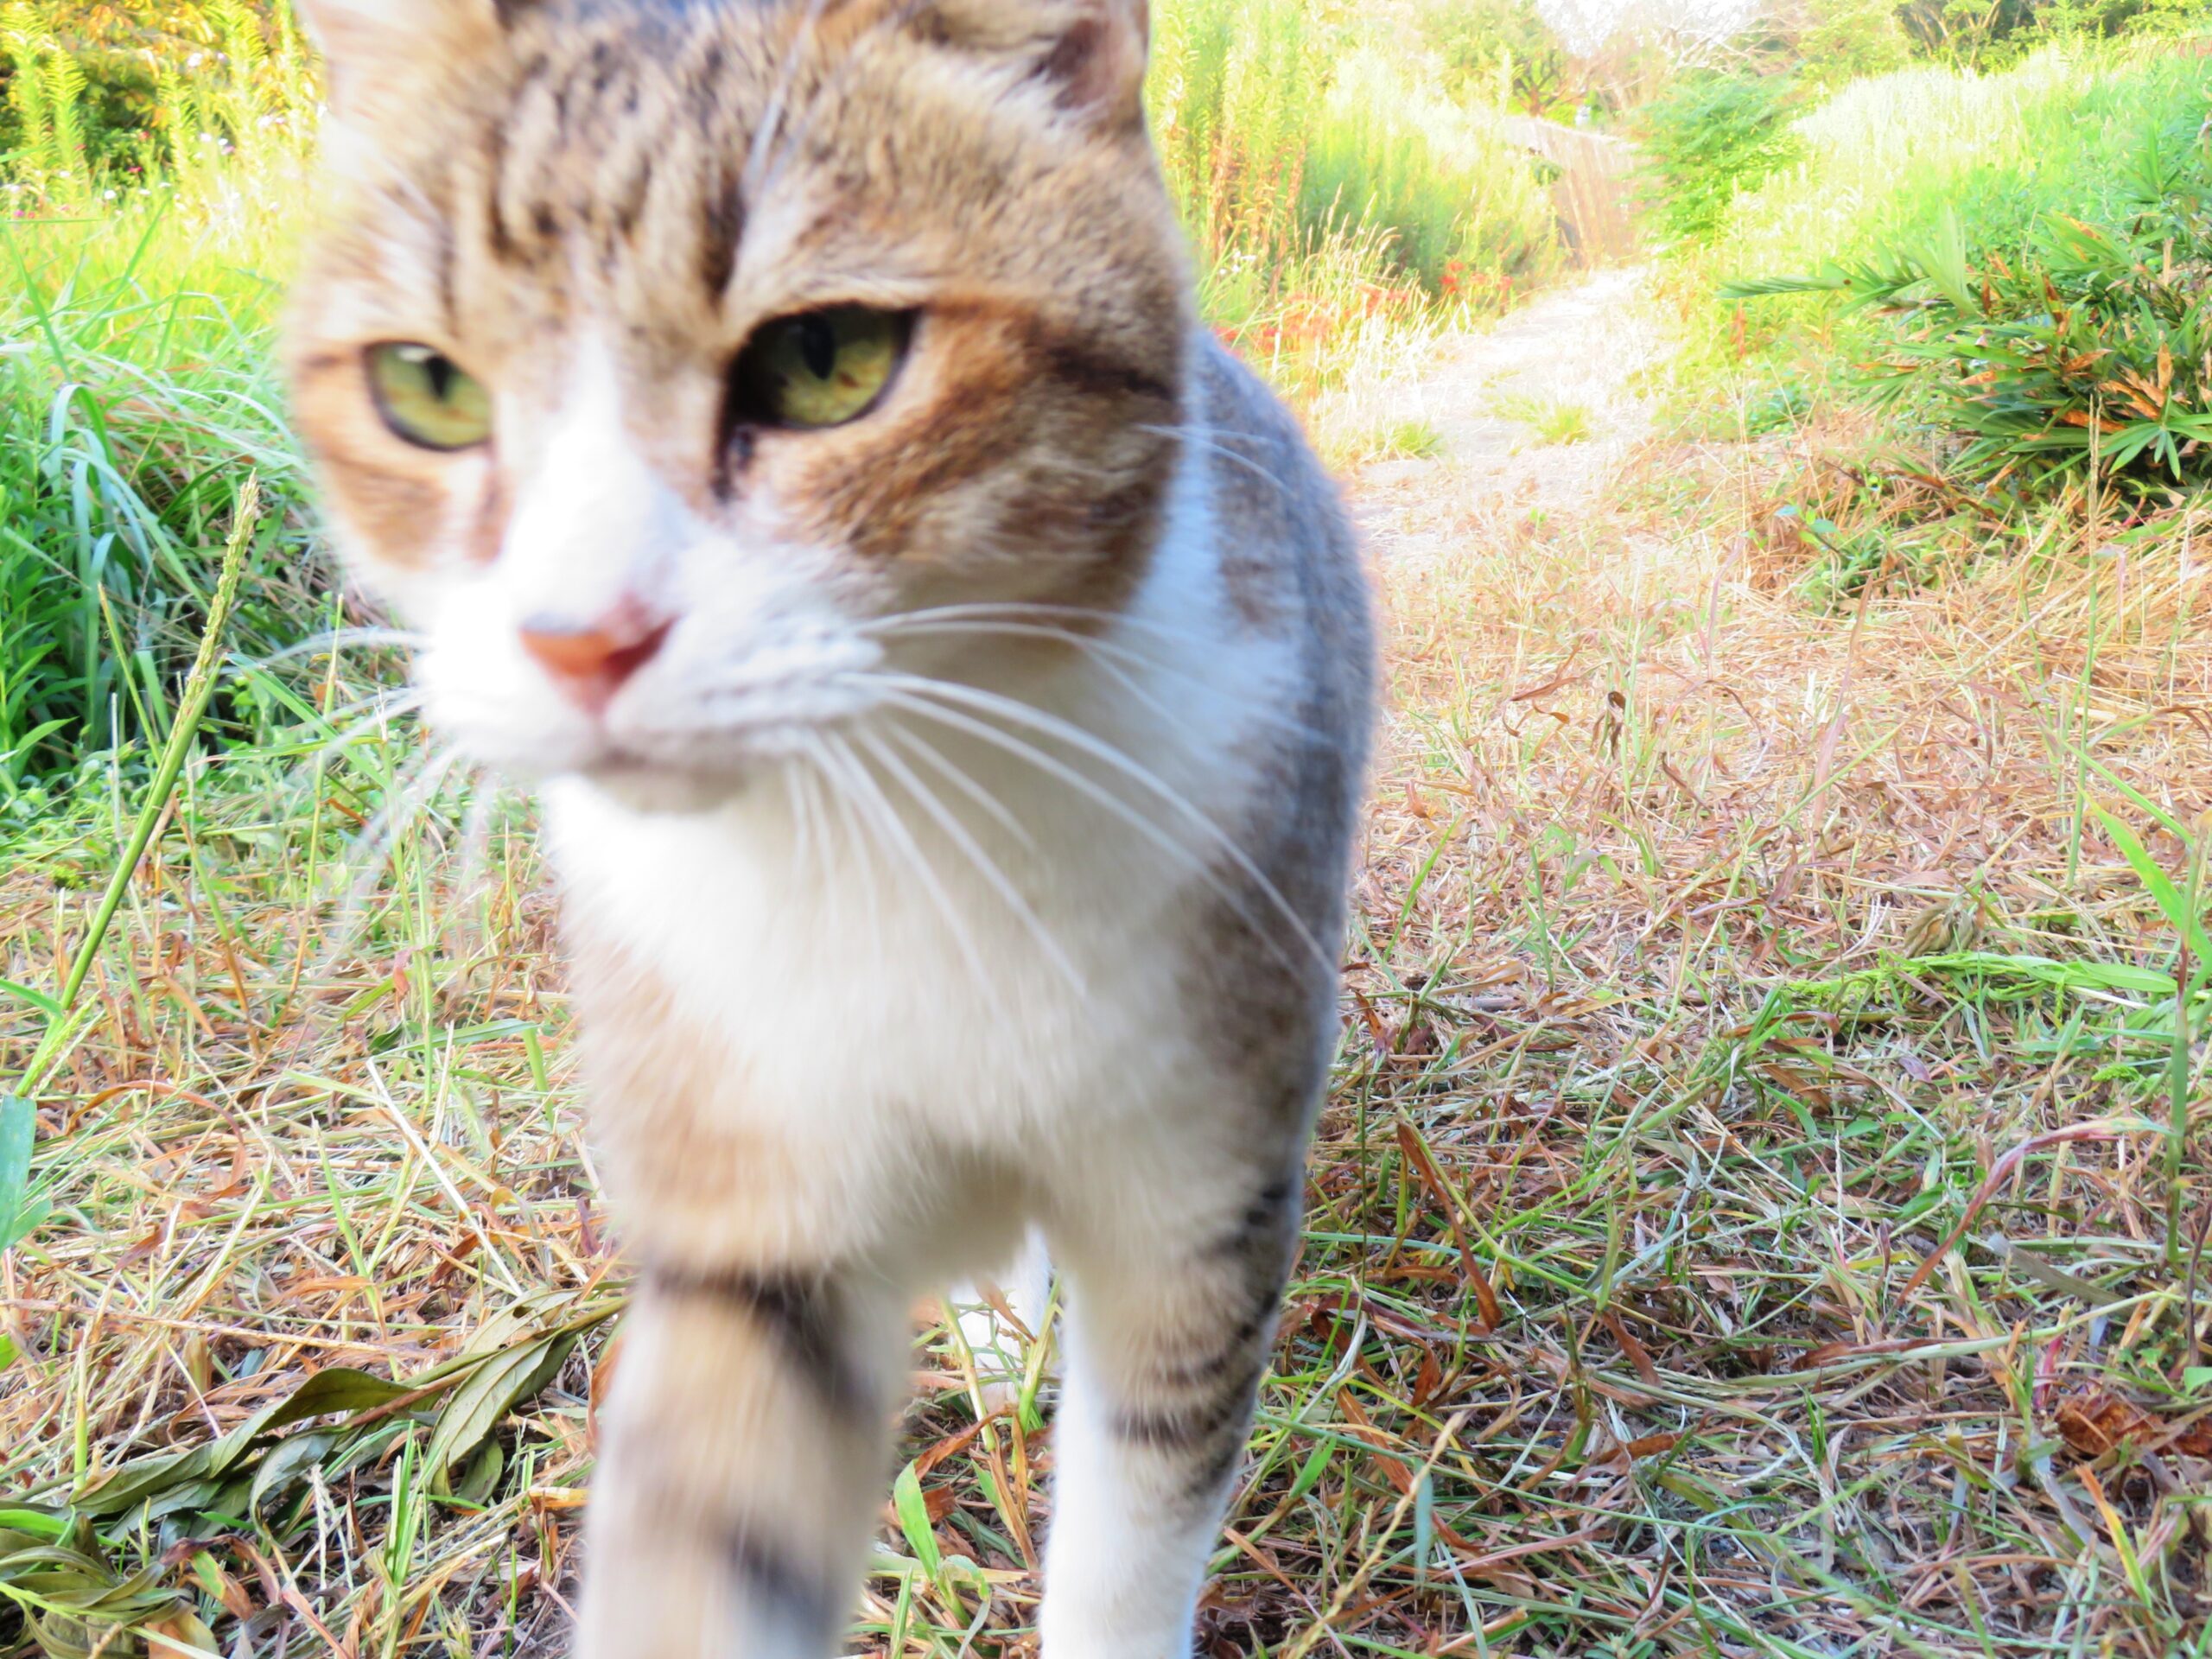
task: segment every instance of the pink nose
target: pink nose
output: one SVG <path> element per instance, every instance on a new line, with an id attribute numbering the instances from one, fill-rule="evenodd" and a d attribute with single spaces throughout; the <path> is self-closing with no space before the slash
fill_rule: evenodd
<path id="1" fill-rule="evenodd" d="M 555 616 L 538 615 L 525 621 L 518 634 L 524 649 L 573 701 L 594 710 L 604 707 L 620 688 L 660 651 L 673 626 L 672 620 L 658 616 L 636 601 L 626 600 L 597 620 L 579 625 Z"/>

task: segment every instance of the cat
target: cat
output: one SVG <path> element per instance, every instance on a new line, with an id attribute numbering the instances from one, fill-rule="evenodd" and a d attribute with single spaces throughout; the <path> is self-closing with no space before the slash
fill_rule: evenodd
<path id="1" fill-rule="evenodd" d="M 575 1651 L 589 1659 L 817 1659 L 838 1648 L 881 1507 L 918 1293 L 1007 1262 L 1034 1228 L 1066 1290 L 1039 1640 L 1046 1659 L 1162 1659 L 1190 1654 L 1206 1564 L 1235 1481 L 1299 1234 L 1304 1151 L 1338 1033 L 1338 960 L 1377 683 L 1368 587 L 1340 500 L 1293 419 L 1198 321 L 1186 252 L 1144 118 L 1144 0 L 302 0 L 329 67 L 328 188 L 296 291 L 287 349 L 297 413 L 349 570 L 422 636 L 415 673 L 431 725 L 469 759 L 535 786 L 558 886 L 593 1132 L 637 1284 L 600 1433 Z"/>

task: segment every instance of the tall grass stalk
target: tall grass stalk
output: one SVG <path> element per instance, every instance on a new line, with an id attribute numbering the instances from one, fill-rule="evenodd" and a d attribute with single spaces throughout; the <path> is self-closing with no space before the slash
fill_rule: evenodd
<path id="1" fill-rule="evenodd" d="M 1416 283 L 1436 294 L 1456 269 L 1499 286 L 1535 276 L 1555 255 L 1551 208 L 1529 162 L 1508 142 L 1496 112 L 1448 99 L 1410 55 L 1382 35 L 1388 21 L 1331 17 L 1297 0 L 1175 0 L 1156 10 L 1151 98 L 1159 149 L 1202 264 L 1217 319 L 1239 324 L 1313 276 L 1316 263 L 1333 263 L 1368 283 Z"/>
<path id="2" fill-rule="evenodd" d="M 260 490 L 257 480 L 249 478 L 240 493 L 237 514 L 197 655 L 186 680 L 179 709 L 143 804 L 93 917 L 87 937 L 77 952 L 59 999 L 63 1018 L 73 1008 L 132 877 L 162 822 L 217 682 L 217 658 L 245 567 L 245 555 L 261 518 Z"/>

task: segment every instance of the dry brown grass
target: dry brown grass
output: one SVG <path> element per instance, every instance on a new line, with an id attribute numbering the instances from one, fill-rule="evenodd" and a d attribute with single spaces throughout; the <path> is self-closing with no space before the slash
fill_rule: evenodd
<path id="1" fill-rule="evenodd" d="M 2203 1054 L 2180 1045 L 2183 1134 L 2171 1133 L 2174 936 L 2093 810 L 2110 807 L 2187 886 L 2212 758 L 2204 513 L 2125 535 L 2056 519 L 2039 546 L 1911 588 L 1894 572 L 1841 604 L 1807 594 L 1772 510 L 1818 442 L 1711 446 L 1613 435 L 1573 498 L 1428 467 L 1370 489 L 1396 695 L 1346 977 L 1350 1033 L 1313 1167 L 1308 1247 L 1205 1625 L 1211 1655 L 2133 1654 L 2204 1652 L 2205 1402 L 2196 1261 L 2198 1160 Z M 43 1069 L 32 1182 L 54 1209 L 0 1264 L 10 1359 L 0 1377 L 7 1487 L 49 1510 L 0 1511 L 0 1544 L 37 1525 L 123 1571 L 146 1567 L 137 1618 L 190 1598 L 227 1655 L 557 1652 L 607 1327 L 534 1351 L 556 1364 L 439 1486 L 425 1465 L 467 1375 L 610 1308 L 621 1289 L 569 1084 L 566 1019 L 524 819 L 441 798 L 412 819 L 362 915 L 329 861 L 404 785 L 418 740 L 398 727 L 326 755 L 245 754 L 198 772 L 99 957 L 86 1020 Z M 1049 1392 L 979 1426 L 975 1378 L 941 1325 L 922 1337 L 904 1523 L 891 1525 L 860 1617 L 869 1652 L 1024 1651 L 1051 1456 Z M 410 1381 L 475 1354 L 439 1391 L 359 1408 L 270 1473 L 262 1497 L 171 1477 L 181 1509 L 72 1530 L 61 1506 L 135 1458 L 207 1444 L 334 1365 Z M 50 988 L 74 951 L 125 811 L 89 785 L 0 877 L 0 979 Z M 0 1549 L 0 1593 L 40 1609 L 56 1653 L 92 1579 L 36 1579 Z M 0 1077 L 14 1086 L 48 1025 L 32 1001 L 0 990 Z"/>

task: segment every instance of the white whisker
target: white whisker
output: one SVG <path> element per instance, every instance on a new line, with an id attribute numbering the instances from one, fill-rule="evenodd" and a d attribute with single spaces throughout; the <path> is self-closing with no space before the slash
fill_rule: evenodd
<path id="1" fill-rule="evenodd" d="M 978 874 L 1019 918 L 1043 951 L 1078 996 L 1087 989 L 1083 975 L 1051 933 L 1033 907 L 966 828 L 878 735 L 862 733 L 859 740 L 883 769 L 899 785 L 976 868 Z"/>
<path id="2" fill-rule="evenodd" d="M 972 933 L 918 842 L 872 774 L 845 742 L 831 738 L 831 751 L 843 767 L 848 785 L 857 785 L 863 792 L 855 798 L 896 850 L 902 852 L 969 967 L 978 988 L 1003 1015 L 984 959 Z"/>
<path id="3" fill-rule="evenodd" d="M 346 748 L 367 734 L 383 728 L 387 732 L 392 721 L 419 711 L 425 700 L 421 693 L 411 692 L 364 701 L 330 716 L 327 724 L 360 714 L 360 718 L 349 727 L 337 728 L 308 746 L 307 753 L 329 752 Z"/>
<path id="4" fill-rule="evenodd" d="M 995 713 L 1077 749 L 1131 779 L 1195 826 L 1258 887 L 1316 958 L 1335 967 L 1333 956 L 1322 949 L 1295 910 L 1246 852 L 1212 820 L 1148 768 L 1086 728 L 1018 700 L 974 688 L 910 676 L 881 674 L 875 678 L 913 691 L 959 702 L 979 713 Z"/>
<path id="5" fill-rule="evenodd" d="M 884 694 L 890 705 L 964 732 L 1038 768 L 1104 810 L 1200 877 L 1273 949 L 1277 949 L 1271 931 L 1185 840 L 1177 838 L 1117 795 L 1035 744 L 969 715 L 928 702 L 928 696 L 969 690 L 903 677 L 895 677 L 922 689 L 918 693 L 891 690 Z M 1289 923 L 1300 943 L 1317 958 L 1335 965 L 1278 890 L 1217 826 L 1144 769 L 1096 739 L 1072 744 L 1087 752 L 1092 746 L 1119 759 L 1106 762 L 1192 817 Z M 979 699 L 988 705 L 1037 715 L 1008 700 L 986 696 Z"/>
<path id="6" fill-rule="evenodd" d="M 785 108 L 801 55 L 817 27 L 819 16 L 827 9 L 825 0 L 810 0 L 810 10 L 795 37 L 778 86 L 756 134 L 743 178 L 744 200 L 749 203 L 758 200 L 772 188 L 809 130 L 816 105 L 834 100 L 868 58 L 864 44 L 893 28 L 905 26 L 921 8 L 912 0 L 893 8 L 861 31 L 848 45 L 844 59 L 815 92 L 813 100 L 791 125 L 784 126 Z M 762 166 L 761 147 L 780 128 L 782 140 Z"/>
<path id="7" fill-rule="evenodd" d="M 351 864 L 355 872 L 339 908 L 337 929 L 321 962 L 319 972 L 327 977 L 366 931 L 369 896 L 384 879 L 400 837 L 425 811 L 462 757 L 458 748 L 448 747 L 427 753 L 404 774 L 398 791 L 350 843 L 340 868 Z"/>
<path id="8" fill-rule="evenodd" d="M 803 882 L 808 875 L 813 855 L 813 836 L 808 795 L 801 775 L 804 760 L 795 756 L 786 760 L 780 768 L 785 790 L 792 833 L 792 863 L 794 877 Z"/>
<path id="9" fill-rule="evenodd" d="M 417 632 L 385 627 L 360 626 L 335 630 L 303 640 L 261 658 L 245 661 L 242 667 L 266 667 L 302 656 L 315 654 L 335 654 L 351 646 L 385 646 L 418 649 L 428 644 L 428 636 Z"/>
<path id="10" fill-rule="evenodd" d="M 807 47 L 811 41 L 828 0 L 810 0 L 781 64 L 778 78 L 756 127 L 739 186 L 740 200 L 748 205 L 757 201 L 780 168 L 782 156 L 774 149 L 782 128 L 789 97 Z"/>
<path id="11" fill-rule="evenodd" d="M 1035 852 L 1037 843 L 1025 825 L 995 796 L 923 738 L 905 727 L 895 725 L 887 728 L 888 736 L 947 779 L 986 813 L 1026 851 Z"/>
<path id="12" fill-rule="evenodd" d="M 1140 423 L 1134 429 L 1156 435 L 1166 436 L 1194 444 L 1254 473 L 1288 500 L 1291 492 L 1281 477 L 1249 457 L 1238 454 L 1221 441 L 1227 437 L 1241 437 L 1255 443 L 1265 442 L 1254 434 L 1227 434 L 1188 426 Z"/>
<path id="13" fill-rule="evenodd" d="M 966 620 L 1051 620 L 1097 625 L 1103 628 L 1131 629 L 1172 645 L 1211 650 L 1218 650 L 1218 639 L 1213 635 L 1115 611 L 1042 601 L 963 602 L 928 607 L 880 619 L 862 626 L 859 632 L 868 636 L 892 634 L 918 625 Z"/>
<path id="14" fill-rule="evenodd" d="M 1325 740 L 1313 728 L 1284 715 L 1269 700 L 1240 695 L 1205 679 L 1189 670 L 1112 641 L 1072 632 L 1040 623 L 982 621 L 925 622 L 895 631 L 895 637 L 979 635 L 988 637 L 1028 638 L 1059 642 L 1101 658 L 1114 658 L 1164 674 L 1254 715 L 1285 733 L 1317 743 Z M 1101 671 L 1115 680 L 1130 696 L 1173 725 L 1181 718 L 1139 683 L 1134 676 L 1109 659 L 1096 664 Z"/>
<path id="15" fill-rule="evenodd" d="M 833 765 L 827 740 L 817 737 L 810 750 L 842 831 L 840 839 L 848 842 L 860 874 L 860 884 L 873 938 L 874 960 L 882 961 L 885 956 L 882 936 L 883 894 L 878 885 L 874 849 L 856 806 Z M 830 896 L 832 924 L 841 923 L 842 882 L 835 879 L 836 872 L 830 870 L 824 886 Z"/>
<path id="16" fill-rule="evenodd" d="M 493 936 L 490 915 L 490 895 L 493 888 L 488 857 L 493 813 L 499 804 L 499 790 L 480 772 L 471 772 L 467 808 L 462 827 L 455 879 L 450 893 L 459 944 L 448 950 L 450 955 L 465 958 L 472 953 L 467 947 L 476 941 L 488 946 Z M 474 926 L 473 935 L 469 926 L 473 912 Z"/>

